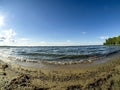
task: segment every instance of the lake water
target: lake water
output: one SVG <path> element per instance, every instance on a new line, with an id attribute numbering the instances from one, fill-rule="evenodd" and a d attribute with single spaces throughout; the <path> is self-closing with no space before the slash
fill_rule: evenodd
<path id="1" fill-rule="evenodd" d="M 114 54 L 116 52 L 120 50 L 120 46 L 110 46 L 94 45 L 92 46 L 45 46 L 29 47 L 12 47 L 14 46 L 10 47 L 0 47 L 0 56 L 1 56 L 0 58 L 5 60 L 9 60 L 16 61 L 14 60 L 18 61 L 16 60 L 23 61 L 60 61 L 58 62 L 63 61 L 73 61 L 88 60 L 88 58 L 97 58 L 110 55 L 110 54 Z"/>

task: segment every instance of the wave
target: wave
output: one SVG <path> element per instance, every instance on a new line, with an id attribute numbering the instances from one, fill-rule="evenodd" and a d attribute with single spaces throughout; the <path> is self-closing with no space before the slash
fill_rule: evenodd
<path id="1" fill-rule="evenodd" d="M 22 55 L 33 56 L 64 56 L 61 54 L 56 54 L 44 53 L 29 53 L 23 52 L 25 53 L 21 53 L 18 55 Z"/>
<path id="2" fill-rule="evenodd" d="M 25 52 L 18 54 L 21 55 L 29 57 L 33 57 L 33 59 L 37 59 L 37 60 L 41 59 L 41 57 L 43 60 L 45 58 L 46 60 L 45 56 L 46 57 L 48 57 L 48 59 L 52 60 L 50 59 L 52 56 L 53 61 L 55 59 L 61 60 L 72 59 L 85 59 L 95 57 L 97 58 L 98 57 L 108 56 L 116 53 L 120 52 L 120 50 L 116 50 L 116 51 L 104 53 L 100 53 L 88 54 L 83 55 L 77 54 L 78 55 L 74 54 L 76 55 L 72 54 L 67 54 L 69 55 L 65 54 L 59 54 L 45 53 L 25 53 Z M 43 58 L 42 57 L 44 57 Z"/>
<path id="3" fill-rule="evenodd" d="M 18 62 L 16 61 L 28 62 L 32 62 L 37 63 L 41 62 L 47 64 L 45 63 L 52 64 L 69 64 L 82 63 L 91 62 L 100 58 L 106 57 L 120 52 L 120 50 L 113 49 L 109 49 L 103 50 L 105 49 L 94 50 L 92 50 L 96 48 L 93 47 L 92 46 L 90 51 L 89 47 L 87 51 L 82 48 L 79 50 L 76 48 L 72 50 L 68 48 L 69 49 L 64 48 L 68 51 L 63 50 L 65 49 L 59 50 L 56 49 L 52 50 L 54 49 L 49 50 L 47 49 L 42 51 L 36 48 L 21 48 L 23 49 L 19 48 L 4 49 L 2 50 L 1 48 L 1 50 L 0 57 L 1 55 L 0 59 L 12 61 Z M 47 50 L 49 51 L 46 51 Z"/>
<path id="4" fill-rule="evenodd" d="M 107 54 L 105 55 L 107 56 L 114 55 L 112 54 L 120 53 L 120 50 L 115 50 L 117 51 L 110 52 Z"/>
<path id="5" fill-rule="evenodd" d="M 100 54 L 91 54 L 89 55 L 68 55 L 62 56 L 58 59 L 83 59 L 91 57 L 99 57 L 104 55 Z"/>

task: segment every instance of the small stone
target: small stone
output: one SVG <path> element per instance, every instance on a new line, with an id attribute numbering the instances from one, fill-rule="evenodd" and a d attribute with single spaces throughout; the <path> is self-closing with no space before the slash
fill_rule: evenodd
<path id="1" fill-rule="evenodd" d="M 6 73 L 5 72 L 2 74 L 6 76 Z"/>
<path id="2" fill-rule="evenodd" d="M 89 63 L 93 62 L 91 61 L 93 60 L 88 60 Z"/>

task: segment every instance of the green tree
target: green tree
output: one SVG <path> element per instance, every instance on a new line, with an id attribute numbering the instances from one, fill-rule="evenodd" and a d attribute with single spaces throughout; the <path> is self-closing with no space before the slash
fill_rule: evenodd
<path id="1" fill-rule="evenodd" d="M 120 36 L 116 37 L 106 39 L 106 42 L 105 40 L 104 45 L 120 45 Z"/>

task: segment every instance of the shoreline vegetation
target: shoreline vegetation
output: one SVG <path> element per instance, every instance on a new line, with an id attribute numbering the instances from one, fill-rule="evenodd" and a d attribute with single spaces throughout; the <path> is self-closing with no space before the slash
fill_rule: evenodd
<path id="1" fill-rule="evenodd" d="M 114 37 L 106 39 L 105 43 L 103 44 L 106 45 L 120 45 L 120 36 L 116 36 L 118 37 Z"/>
<path id="2" fill-rule="evenodd" d="M 115 56 L 112 56 L 112 58 L 110 58 L 110 60 L 103 63 L 98 64 L 81 68 L 80 66 L 72 67 L 72 65 L 70 65 L 68 66 L 72 68 L 68 68 L 60 66 L 60 68 L 56 68 L 56 66 L 53 68 L 47 67 L 49 68 L 38 68 L 28 67 L 16 64 L 3 62 L 4 61 L 0 61 L 0 86 L 1 90 L 120 90 L 120 58 L 119 54 Z"/>

